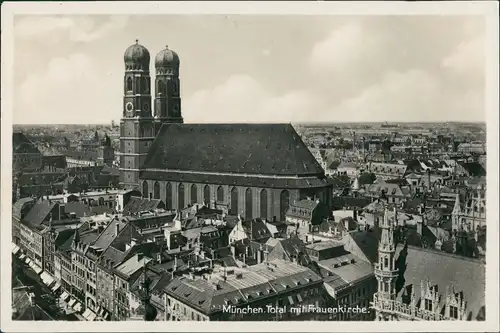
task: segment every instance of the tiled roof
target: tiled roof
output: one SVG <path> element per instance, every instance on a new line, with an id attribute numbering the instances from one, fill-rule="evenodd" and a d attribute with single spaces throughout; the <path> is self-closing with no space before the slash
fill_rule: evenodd
<path id="1" fill-rule="evenodd" d="M 22 219 L 21 218 L 22 209 L 27 205 L 34 202 L 34 199 L 33 199 L 29 197 L 25 198 L 22 198 L 16 201 L 13 206 L 12 216 L 18 219 Z"/>
<path id="2" fill-rule="evenodd" d="M 405 288 L 411 285 L 414 289 L 416 297 L 420 300 L 421 281 L 429 281 L 431 286 L 437 285 L 441 296 L 439 306 L 443 308 L 446 300 L 445 293 L 446 287 L 451 292 L 458 293 L 462 293 L 466 302 L 466 315 L 468 320 L 476 320 L 479 314 L 484 310 L 485 304 L 485 265 L 480 261 L 449 254 L 439 251 L 410 247 L 405 251 L 403 246 L 398 246 L 397 261 L 397 265 L 401 267 L 407 267 L 401 272 L 404 277 L 404 284 L 398 292 L 398 296 L 401 297 Z"/>
<path id="3" fill-rule="evenodd" d="M 158 169 L 246 174 L 255 175 L 323 175 L 324 171 L 290 124 L 164 124 L 149 151 L 145 164 L 145 169 Z"/>
<path id="4" fill-rule="evenodd" d="M 378 257 L 378 245 L 380 237 L 380 229 L 374 228 L 370 231 L 354 231 L 348 234 L 348 236 L 352 241 L 347 241 L 345 247 L 346 250 L 352 253 L 361 258 L 366 258 L 369 262 L 373 263 L 377 261 Z"/>
<path id="5" fill-rule="evenodd" d="M 64 152 L 64 155 L 70 158 L 78 160 L 91 161 L 97 161 L 98 156 L 98 152 L 96 151 L 87 150 L 83 151 L 80 151 L 69 149 Z"/>
<path id="6" fill-rule="evenodd" d="M 330 184 L 327 177 L 317 176 L 293 178 L 278 178 L 253 176 L 249 175 L 243 177 L 239 176 L 181 172 L 161 172 L 150 169 L 140 172 L 140 179 L 147 179 L 163 181 L 173 181 L 193 183 L 214 184 L 221 184 L 237 186 L 249 186 L 265 188 L 315 188 L 329 186 Z"/>
<path id="7" fill-rule="evenodd" d="M 344 207 L 353 207 L 362 208 L 370 204 L 371 203 L 371 199 L 369 198 L 361 197 L 339 196 L 335 196 L 332 201 L 333 201 L 333 208 L 336 209 L 340 209 Z"/>
<path id="8" fill-rule="evenodd" d="M 158 199 L 148 199 L 137 197 L 131 196 L 128 202 L 125 206 L 123 210 L 123 215 L 130 215 L 146 211 L 154 210 L 158 208 L 163 208 L 159 206 L 164 206 L 162 201 Z"/>
<path id="9" fill-rule="evenodd" d="M 300 285 L 304 286 L 320 282 L 321 278 L 310 269 L 291 263 L 287 263 L 282 260 L 278 260 L 268 263 L 263 263 L 243 269 L 236 268 L 226 269 L 227 280 L 224 280 L 222 272 L 213 274 L 209 280 L 199 279 L 194 280 L 182 277 L 172 280 L 166 289 L 167 293 L 196 309 L 204 313 L 209 314 L 221 311 L 223 305 L 239 305 L 282 292 L 288 292 L 288 288 L 294 288 Z"/>
<path id="10" fill-rule="evenodd" d="M 401 177 L 405 174 L 407 167 L 406 165 L 386 163 L 376 163 L 374 162 L 370 164 L 370 170 L 375 173 L 388 174 L 396 175 Z"/>
<path id="11" fill-rule="evenodd" d="M 38 154 L 41 156 L 40 152 L 36 147 L 23 133 L 19 132 L 13 132 L 12 142 L 13 146 L 13 154 L 22 153 Z"/>
<path id="12" fill-rule="evenodd" d="M 337 279 L 334 279 L 334 286 L 341 286 L 353 283 L 358 280 L 373 276 L 373 269 L 372 264 L 362 260 L 353 254 L 347 254 L 342 256 L 324 260 L 318 262 L 319 267 L 331 272 L 333 276 L 337 276 L 341 278 L 344 283 L 340 284 Z M 326 278 L 327 280 L 331 280 L 330 278 Z"/>
<path id="13" fill-rule="evenodd" d="M 56 204 L 57 203 L 47 200 L 41 200 L 36 203 L 31 209 L 28 213 L 23 220 L 34 226 L 39 226 L 47 217 Z"/>
<path id="14" fill-rule="evenodd" d="M 484 167 L 479 163 L 475 162 L 471 162 L 473 163 L 459 163 L 471 176 L 478 177 L 486 176 L 486 171 Z"/>
<path id="15" fill-rule="evenodd" d="M 260 219 L 255 219 L 251 221 L 245 221 L 243 222 L 243 226 L 247 233 L 250 239 L 257 241 L 263 240 L 266 241 L 270 238 L 272 237 L 272 235 L 264 222 Z"/>

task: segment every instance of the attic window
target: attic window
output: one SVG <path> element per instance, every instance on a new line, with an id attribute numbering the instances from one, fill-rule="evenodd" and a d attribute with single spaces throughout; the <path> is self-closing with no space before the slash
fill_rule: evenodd
<path id="1" fill-rule="evenodd" d="M 174 286 L 170 289 L 173 291 L 174 291 L 178 288 L 175 286 Z"/>
<path id="2" fill-rule="evenodd" d="M 206 300 L 201 300 L 199 301 L 198 302 L 199 306 L 200 305 L 204 303 L 205 301 Z"/>
<path id="3" fill-rule="evenodd" d="M 187 298 L 188 297 L 192 294 L 190 293 L 185 293 L 184 296 L 185 297 Z"/>

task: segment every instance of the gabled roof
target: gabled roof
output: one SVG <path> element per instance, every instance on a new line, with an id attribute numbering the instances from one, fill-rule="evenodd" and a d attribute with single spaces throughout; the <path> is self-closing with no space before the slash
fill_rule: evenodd
<path id="1" fill-rule="evenodd" d="M 130 215 L 135 214 L 146 211 L 154 210 L 159 208 L 163 208 L 164 206 L 163 202 L 159 199 L 150 199 L 132 196 L 129 201 L 125 206 L 123 210 L 123 215 Z"/>
<path id="2" fill-rule="evenodd" d="M 479 163 L 475 162 L 467 163 L 462 163 L 458 162 L 471 176 L 476 177 L 481 177 L 486 176 L 486 171 L 484 167 Z"/>
<path id="3" fill-rule="evenodd" d="M 48 216 L 51 211 L 56 205 L 57 203 L 47 200 L 40 200 L 34 205 L 28 213 L 23 220 L 24 221 L 34 226 L 38 226 L 42 224 L 42 223 Z"/>
<path id="4" fill-rule="evenodd" d="M 250 239 L 257 241 L 263 240 L 266 241 L 273 236 L 270 232 L 266 225 L 262 220 L 257 218 L 251 221 L 245 221 L 243 222 L 243 226 L 246 231 L 246 232 Z"/>
<path id="5" fill-rule="evenodd" d="M 364 260 L 368 261 L 372 263 L 376 262 L 378 258 L 378 245 L 380 237 L 380 228 L 374 228 L 369 231 L 353 231 L 347 235 L 347 239 L 345 245 L 345 250 L 350 252 L 354 254 Z"/>
<path id="6" fill-rule="evenodd" d="M 145 163 L 145 169 L 154 170 L 174 170 L 263 175 L 323 175 L 324 171 L 290 124 L 164 124 L 160 130 L 148 153 Z"/>
<path id="7" fill-rule="evenodd" d="M 421 282 L 429 280 L 431 286 L 437 285 L 441 296 L 439 305 L 441 310 L 443 308 L 446 300 L 445 291 L 448 287 L 450 292 L 459 293 L 463 293 L 464 299 L 466 303 L 466 314 L 467 320 L 477 320 L 478 315 L 484 310 L 485 304 L 485 266 L 483 262 L 477 260 L 449 254 L 445 252 L 408 246 L 406 252 L 404 247 L 400 245 L 397 249 L 397 265 L 406 269 L 400 271 L 404 278 L 404 284 L 398 292 L 398 296 L 401 297 L 407 287 L 411 285 L 414 289 L 417 299 L 421 302 L 420 298 Z"/>
<path id="8" fill-rule="evenodd" d="M 34 199 L 29 197 L 25 197 L 27 198 L 22 198 L 16 201 L 13 206 L 12 216 L 18 219 L 21 219 L 21 216 L 23 208 L 30 204 L 34 202 Z"/>

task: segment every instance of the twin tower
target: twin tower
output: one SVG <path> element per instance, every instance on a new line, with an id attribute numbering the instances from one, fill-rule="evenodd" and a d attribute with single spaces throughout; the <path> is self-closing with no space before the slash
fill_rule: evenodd
<path id="1" fill-rule="evenodd" d="M 125 188 L 136 188 L 139 183 L 139 171 L 145 160 L 149 149 L 162 124 L 167 123 L 182 123 L 179 73 L 180 61 L 178 55 L 167 47 L 155 56 L 155 68 L 156 72 L 154 92 L 154 104 L 152 104 L 150 65 L 150 52 L 136 40 L 135 44 L 128 47 L 124 54 L 125 69 L 124 84 L 123 113 L 120 125 L 120 183 Z"/>

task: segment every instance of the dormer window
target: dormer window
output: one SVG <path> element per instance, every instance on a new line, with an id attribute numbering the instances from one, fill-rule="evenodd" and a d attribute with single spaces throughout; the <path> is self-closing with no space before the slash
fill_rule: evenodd
<path id="1" fill-rule="evenodd" d="M 424 302 L 424 306 L 425 310 L 429 311 L 433 311 L 433 305 L 431 300 L 429 299 L 425 299 Z"/>
<path id="2" fill-rule="evenodd" d="M 449 308 L 450 313 L 449 317 L 453 319 L 458 319 L 458 307 L 454 306 L 450 306 L 450 310 Z"/>

